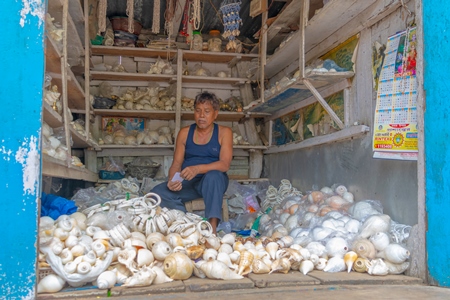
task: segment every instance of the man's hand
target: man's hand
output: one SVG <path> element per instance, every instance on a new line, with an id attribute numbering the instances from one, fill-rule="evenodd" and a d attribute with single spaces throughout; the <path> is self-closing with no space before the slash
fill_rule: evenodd
<path id="1" fill-rule="evenodd" d="M 169 190 L 174 191 L 180 191 L 182 188 L 182 183 L 179 181 L 168 181 L 167 186 Z"/>
<path id="2" fill-rule="evenodd" d="M 180 176 L 186 180 L 190 180 L 194 178 L 198 173 L 199 175 L 199 170 L 198 166 L 189 166 L 191 167 L 187 167 L 181 171 Z"/>

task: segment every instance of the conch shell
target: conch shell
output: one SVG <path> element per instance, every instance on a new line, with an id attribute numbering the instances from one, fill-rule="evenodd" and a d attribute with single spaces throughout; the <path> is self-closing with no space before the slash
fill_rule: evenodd
<path id="1" fill-rule="evenodd" d="M 389 274 L 395 275 L 404 273 L 409 267 L 410 266 L 410 262 L 405 261 L 405 262 L 398 264 L 391 263 L 390 261 L 386 260 L 384 262 L 388 268 L 389 270 Z"/>
<path id="2" fill-rule="evenodd" d="M 274 272 L 278 272 L 286 274 L 290 269 L 291 265 L 291 264 L 288 258 L 284 257 L 277 259 L 271 264 L 271 271 L 268 273 L 270 274 Z"/>
<path id="3" fill-rule="evenodd" d="M 376 251 L 374 246 L 369 240 L 365 239 L 358 239 L 353 243 L 352 248 L 357 254 L 360 257 L 371 259 L 375 258 L 376 254 Z"/>
<path id="4" fill-rule="evenodd" d="M 235 234 L 231 233 L 227 234 L 226 234 L 221 238 L 221 242 L 224 244 L 229 244 L 231 246 L 234 244 L 235 240 Z"/>
<path id="5" fill-rule="evenodd" d="M 231 245 L 227 244 L 222 244 L 219 249 L 218 251 L 219 253 L 223 252 L 229 254 L 231 254 L 233 251 L 233 249 Z"/>
<path id="6" fill-rule="evenodd" d="M 389 273 L 389 269 L 385 263 L 382 259 L 375 259 L 367 263 L 367 272 L 371 275 L 379 275 L 383 276 L 388 274 Z"/>
<path id="7" fill-rule="evenodd" d="M 207 248 L 203 253 L 203 259 L 207 261 L 211 260 L 215 260 L 217 258 L 218 254 L 217 250 L 216 250 L 212 248 Z"/>
<path id="8" fill-rule="evenodd" d="M 160 284 L 173 281 L 173 279 L 172 279 L 166 275 L 166 274 L 160 267 L 154 266 L 153 265 L 152 269 L 156 274 L 156 276 L 154 280 L 153 279 L 153 284 Z"/>
<path id="9" fill-rule="evenodd" d="M 101 273 L 97 279 L 96 282 L 99 289 L 108 289 L 113 288 L 117 281 L 117 276 L 116 272 L 112 271 L 106 271 L 102 273 Z"/>
<path id="10" fill-rule="evenodd" d="M 402 263 L 407 259 L 409 258 L 410 254 L 410 252 L 405 248 L 398 244 L 394 243 L 392 243 L 387 246 L 384 250 L 378 253 L 378 257 L 384 258 L 389 261 L 393 263 L 398 264 Z"/>
<path id="11" fill-rule="evenodd" d="M 167 242 L 163 241 L 159 241 L 155 243 L 152 248 L 152 252 L 155 259 L 162 261 L 165 260 L 166 257 L 172 253 L 172 249 L 170 245 Z"/>
<path id="12" fill-rule="evenodd" d="M 390 239 L 387 233 L 383 232 L 378 232 L 374 234 L 369 238 L 370 241 L 374 246 L 377 251 L 383 251 L 390 243 Z"/>
<path id="13" fill-rule="evenodd" d="M 369 260 L 359 257 L 361 258 L 357 258 L 354 263 L 352 269 L 353 267 L 353 270 L 360 273 L 364 273 L 367 272 L 367 264 L 369 261 Z"/>
<path id="14" fill-rule="evenodd" d="M 213 279 L 232 280 L 237 279 L 241 279 L 244 277 L 238 274 L 237 274 L 229 269 L 224 263 L 220 261 L 215 260 L 213 261 L 207 261 L 209 262 L 202 261 L 198 263 L 198 267 L 208 278 Z"/>
<path id="15" fill-rule="evenodd" d="M 325 269 L 327 263 L 327 259 L 325 258 L 319 258 L 319 259 L 316 265 L 315 266 L 316 269 L 319 270 L 324 270 L 324 267 Z"/>
<path id="16" fill-rule="evenodd" d="M 327 254 L 331 257 L 333 257 L 337 256 L 342 258 L 344 255 L 348 250 L 348 245 L 346 240 L 342 238 L 338 237 L 334 237 L 329 240 L 326 245 Z"/>
<path id="17" fill-rule="evenodd" d="M 206 248 L 202 245 L 194 245 L 196 246 L 191 246 L 187 248 L 186 249 L 187 254 L 190 259 L 195 260 L 201 257 L 205 249 Z"/>
<path id="18" fill-rule="evenodd" d="M 149 265 L 154 261 L 154 257 L 152 252 L 150 250 L 146 249 L 139 249 L 137 253 L 137 259 L 136 257 L 138 267 L 141 267 L 145 265 Z"/>
<path id="19" fill-rule="evenodd" d="M 260 259 L 254 259 L 253 263 L 252 264 L 252 272 L 256 274 L 266 274 L 270 272 L 271 270 L 271 268 Z"/>
<path id="20" fill-rule="evenodd" d="M 348 273 L 350 272 L 354 263 L 358 257 L 358 255 L 353 251 L 348 251 L 344 256 L 344 261 L 347 268 Z"/>
<path id="21" fill-rule="evenodd" d="M 165 241 L 165 237 L 162 233 L 158 232 L 153 232 L 148 235 L 146 239 L 146 243 L 149 250 L 152 250 L 153 246 L 156 242 L 163 241 Z"/>
<path id="22" fill-rule="evenodd" d="M 55 293 L 61 291 L 65 284 L 66 283 L 64 279 L 57 275 L 53 274 L 49 274 L 40 280 L 38 285 L 37 288 L 37 293 Z"/>
<path id="23" fill-rule="evenodd" d="M 306 275 L 314 269 L 314 265 L 312 261 L 308 260 L 303 260 L 300 264 L 299 270 L 302 274 Z"/>
<path id="24" fill-rule="evenodd" d="M 164 261 L 164 271 L 171 279 L 180 280 L 185 280 L 191 277 L 193 272 L 194 266 L 190 258 L 186 255 L 178 252 L 179 253 L 173 253 L 167 256 Z"/>
<path id="25" fill-rule="evenodd" d="M 250 270 L 250 266 L 252 265 L 254 259 L 254 255 L 251 252 L 247 251 L 242 251 L 241 253 L 238 271 L 239 276 L 240 275 L 247 274 L 252 270 Z"/>
<path id="26" fill-rule="evenodd" d="M 266 250 L 269 254 L 272 260 L 276 258 L 276 253 L 280 245 L 275 242 L 269 242 L 266 246 Z"/>
<path id="27" fill-rule="evenodd" d="M 359 236 L 362 238 L 368 238 L 372 235 L 378 232 L 385 232 L 389 231 L 390 227 L 391 219 L 389 215 L 381 214 L 377 215 L 373 215 L 367 218 L 364 222 L 361 228 Z"/>
<path id="28" fill-rule="evenodd" d="M 155 278 L 156 278 L 156 272 L 152 270 L 152 268 L 144 266 L 137 272 L 131 277 L 128 278 L 122 286 L 130 287 L 143 286 L 150 286 Z"/>
<path id="29" fill-rule="evenodd" d="M 346 266 L 343 258 L 338 256 L 337 256 L 330 258 L 327 262 L 327 264 L 323 271 L 326 272 L 339 272 L 344 271 Z"/>

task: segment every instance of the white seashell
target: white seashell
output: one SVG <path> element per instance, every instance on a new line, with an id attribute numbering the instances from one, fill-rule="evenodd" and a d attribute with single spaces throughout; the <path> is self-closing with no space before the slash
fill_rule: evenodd
<path id="1" fill-rule="evenodd" d="M 311 253 L 310 252 L 307 248 L 303 248 L 299 250 L 300 253 L 304 260 L 309 260 L 310 258 Z"/>
<path id="2" fill-rule="evenodd" d="M 312 236 L 315 242 L 316 241 L 320 241 L 326 238 L 332 233 L 333 233 L 333 230 L 329 228 L 324 228 L 320 226 L 316 226 L 318 227 L 313 228 L 312 232 Z"/>
<path id="3" fill-rule="evenodd" d="M 359 201 L 355 203 L 348 209 L 348 211 L 352 216 L 354 218 L 361 221 L 361 220 L 365 219 L 369 216 L 373 215 L 380 214 L 380 212 L 374 208 L 370 202 L 366 201 Z"/>
<path id="4" fill-rule="evenodd" d="M 367 238 L 374 234 L 378 232 L 385 232 L 389 231 L 390 227 L 391 219 L 389 215 L 381 214 L 377 215 L 373 215 L 366 219 L 363 224 L 360 231 L 359 236 L 363 238 Z"/>
<path id="5" fill-rule="evenodd" d="M 396 275 L 404 273 L 409 267 L 410 266 L 410 262 L 405 261 L 405 262 L 398 264 L 391 263 L 390 261 L 385 260 L 384 262 L 388 268 L 389 270 L 389 274 Z"/>
<path id="6" fill-rule="evenodd" d="M 182 238 L 180 234 L 176 233 L 169 233 L 165 238 L 165 239 L 169 245 L 173 248 L 174 248 L 178 246 L 184 246 L 183 238 Z"/>
<path id="7" fill-rule="evenodd" d="M 343 258 L 339 256 L 336 256 L 329 259 L 326 266 L 323 270 L 325 272 L 340 272 L 345 270 L 346 268 L 346 266 Z"/>
<path id="8" fill-rule="evenodd" d="M 242 251 L 241 254 L 239 264 L 238 273 L 239 275 L 243 275 L 248 274 L 251 270 L 251 266 L 253 262 L 254 258 L 254 254 L 249 251 Z"/>
<path id="9" fill-rule="evenodd" d="M 165 237 L 162 233 L 158 232 L 154 232 L 147 235 L 146 242 L 147 246 L 149 250 L 152 250 L 153 245 L 157 242 L 160 241 L 165 241 Z"/>
<path id="10" fill-rule="evenodd" d="M 394 243 L 392 243 L 387 246 L 384 250 L 379 252 L 377 256 L 385 259 L 393 263 L 398 264 L 402 263 L 407 259 L 409 258 L 410 254 L 410 252 L 405 248 L 398 244 Z"/>
<path id="11" fill-rule="evenodd" d="M 62 228 L 65 231 L 70 232 L 72 229 L 74 225 L 74 221 L 71 221 L 71 220 L 70 216 L 66 215 L 60 215 L 56 221 L 56 224 L 58 228 Z"/>
<path id="12" fill-rule="evenodd" d="M 242 276 L 237 274 L 229 269 L 223 262 L 216 260 L 212 261 L 211 261 L 200 263 L 202 264 L 198 266 L 201 271 L 205 274 L 207 278 L 213 279 L 232 280 L 237 279 L 241 279 L 244 277 Z"/>
<path id="13" fill-rule="evenodd" d="M 288 248 L 296 249 L 294 250 L 301 251 L 299 250 L 303 248 L 299 245 L 297 244 L 293 244 Z M 323 244 L 322 246 L 324 247 Z"/>
<path id="14" fill-rule="evenodd" d="M 50 246 L 54 254 L 59 255 L 61 253 L 64 248 L 64 243 L 60 240 L 59 239 L 54 237 L 51 242 Z"/>
<path id="15" fill-rule="evenodd" d="M 94 236 L 95 232 L 103 230 L 99 227 L 95 226 L 88 226 L 86 229 L 86 234 L 90 236 Z"/>
<path id="16" fill-rule="evenodd" d="M 256 248 L 254 244 L 250 241 L 247 241 L 244 245 L 244 247 L 248 250 L 255 250 Z"/>
<path id="17" fill-rule="evenodd" d="M 216 259 L 218 254 L 217 250 L 210 248 L 209 249 L 205 249 L 205 251 L 203 253 L 203 259 L 207 261 L 214 260 Z"/>
<path id="18" fill-rule="evenodd" d="M 70 249 L 76 245 L 78 244 L 78 239 L 77 237 L 73 235 L 69 235 L 65 241 L 64 242 L 65 246 Z"/>
<path id="19" fill-rule="evenodd" d="M 65 264 L 69 262 L 69 261 L 73 261 L 73 255 L 69 248 L 64 248 L 59 256 L 60 256 L 62 264 Z"/>
<path id="20" fill-rule="evenodd" d="M 354 195 L 350 192 L 346 191 L 348 192 L 344 192 L 343 195 L 341 195 L 343 199 L 350 203 L 353 203 L 354 201 Z"/>
<path id="21" fill-rule="evenodd" d="M 62 241 L 65 241 L 69 236 L 70 235 L 69 232 L 64 230 L 65 229 L 60 228 L 56 228 L 53 233 L 54 237 L 56 237 Z"/>
<path id="22" fill-rule="evenodd" d="M 71 261 L 67 262 L 64 266 L 64 268 L 63 268 L 66 273 L 71 274 L 75 272 L 77 268 L 77 263 L 73 262 L 74 261 Z"/>
<path id="23" fill-rule="evenodd" d="M 143 286 L 150 286 L 155 278 L 156 278 L 156 272 L 149 267 L 144 266 L 140 269 L 131 277 L 127 278 L 125 282 L 122 286 L 130 287 Z"/>
<path id="24" fill-rule="evenodd" d="M 346 230 L 350 233 L 355 233 L 359 232 L 361 225 L 361 224 L 358 220 L 354 219 L 351 219 L 347 222 L 346 222 L 345 226 L 344 226 Z"/>
<path id="25" fill-rule="evenodd" d="M 92 268 L 91 264 L 87 262 L 83 261 L 77 265 L 77 273 L 82 274 L 86 274 L 90 272 Z"/>
<path id="26" fill-rule="evenodd" d="M 87 216 L 84 214 L 80 212 L 76 212 L 70 215 L 71 218 L 76 220 L 77 226 L 80 230 L 85 231 L 87 227 L 86 223 L 87 219 Z"/>
<path id="27" fill-rule="evenodd" d="M 106 251 L 106 247 L 105 246 L 102 242 L 102 240 L 98 240 L 94 242 L 93 242 L 91 246 L 93 251 L 96 253 L 97 257 L 102 257 Z"/>
<path id="28" fill-rule="evenodd" d="M 234 244 L 235 240 L 235 235 L 231 233 L 227 234 L 226 234 L 221 238 L 221 242 L 224 244 L 229 244 L 231 246 Z"/>
<path id="29" fill-rule="evenodd" d="M 159 241 L 154 244 L 152 248 L 152 252 L 155 259 L 162 261 L 170 254 L 172 253 L 172 249 L 168 243 L 164 241 Z"/>
<path id="30" fill-rule="evenodd" d="M 272 259 L 275 259 L 277 250 L 279 249 L 279 245 L 275 242 L 269 242 L 266 246 L 266 250 L 269 254 Z"/>
<path id="31" fill-rule="evenodd" d="M 294 239 L 290 236 L 284 236 L 277 241 L 277 242 L 282 248 L 286 248 L 290 247 L 293 243 Z"/>
<path id="32" fill-rule="evenodd" d="M 224 252 L 223 253 L 231 254 L 233 251 L 233 249 L 231 245 L 227 244 L 222 244 L 219 249 L 218 252 L 220 253 Z"/>
<path id="33" fill-rule="evenodd" d="M 82 260 L 87 262 L 91 264 L 92 265 L 96 263 L 97 257 L 94 251 L 92 249 L 82 256 Z"/>
<path id="34" fill-rule="evenodd" d="M 325 266 L 326 268 L 327 263 L 327 259 L 325 258 L 319 258 L 318 262 L 315 266 L 316 269 L 319 270 L 324 270 Z"/>
<path id="35" fill-rule="evenodd" d="M 310 242 L 306 247 L 306 249 L 308 249 L 310 253 L 311 254 L 315 254 L 319 256 L 320 257 L 324 257 L 322 256 L 327 255 L 326 248 L 322 243 L 318 242 Z"/>
<path id="36" fill-rule="evenodd" d="M 132 274 L 124 265 L 120 264 L 116 264 L 115 266 L 116 267 L 111 270 L 116 272 L 117 280 L 116 284 L 117 283 L 120 284 L 124 284 L 127 278 L 131 276 Z"/>
<path id="37" fill-rule="evenodd" d="M 369 240 L 365 239 L 357 239 L 353 242 L 352 247 L 353 251 L 355 251 L 359 257 L 370 259 L 371 259 L 375 258 L 376 254 L 376 250 L 372 243 Z"/>
<path id="38" fill-rule="evenodd" d="M 111 239 L 111 236 L 106 232 L 108 231 L 102 230 L 96 230 L 93 235 L 93 240 L 104 239 L 102 240 L 107 240 Z"/>
<path id="39" fill-rule="evenodd" d="M 269 274 L 276 272 L 284 273 L 285 274 L 290 270 L 291 266 L 291 264 L 288 258 L 284 257 L 281 258 L 276 260 L 272 262 L 271 267 L 271 272 L 270 270 Z"/>
<path id="40" fill-rule="evenodd" d="M 319 262 L 319 256 L 316 254 L 311 254 L 309 259 L 312 263 L 313 261 L 314 266 L 318 264 L 317 263 Z"/>
<path id="41" fill-rule="evenodd" d="M 97 279 L 96 282 L 99 289 L 108 289 L 113 288 L 117 281 L 117 276 L 116 272 L 112 271 L 106 271 L 102 273 L 101 273 Z"/>
<path id="42" fill-rule="evenodd" d="M 147 266 L 151 264 L 154 260 L 154 258 L 153 254 L 150 250 L 146 249 L 139 249 L 137 253 L 137 257 L 136 258 L 138 267 Z"/>
<path id="43" fill-rule="evenodd" d="M 238 264 L 240 260 L 240 253 L 239 251 L 235 251 L 230 254 L 229 255 L 231 262 L 235 264 Z"/>
<path id="44" fill-rule="evenodd" d="M 86 251 L 85 247 L 79 244 L 78 244 L 73 247 L 72 247 L 70 251 L 71 251 L 74 257 L 76 257 L 84 255 Z"/>
<path id="45" fill-rule="evenodd" d="M 177 280 L 185 280 L 191 277 L 194 267 L 193 263 L 190 258 L 186 255 L 181 253 L 172 253 L 165 258 L 164 263 L 164 272 L 171 278 Z"/>
<path id="46" fill-rule="evenodd" d="M 133 239 L 138 239 L 144 242 L 146 242 L 146 236 L 142 233 L 137 231 L 133 231 L 132 233 L 131 231 L 131 235 L 130 238 Z"/>
<path id="47" fill-rule="evenodd" d="M 337 256 L 343 258 L 344 255 L 349 249 L 347 241 L 345 239 L 338 237 L 334 237 L 336 238 L 332 238 L 327 242 L 326 247 L 326 249 L 328 256 L 333 257 Z"/>
<path id="48" fill-rule="evenodd" d="M 57 275 L 53 274 L 49 274 L 40 280 L 38 285 L 37 288 L 37 293 L 55 293 L 61 291 L 65 284 L 66 283 L 64 279 Z"/>
<path id="49" fill-rule="evenodd" d="M 303 274 L 305 275 L 310 272 L 314 269 L 314 265 L 312 261 L 308 260 L 303 260 L 302 262 L 301 260 L 299 271 Z"/>
<path id="50" fill-rule="evenodd" d="M 335 190 L 336 194 L 337 194 L 341 196 L 346 192 L 347 192 L 347 188 L 343 185 L 340 185 L 336 187 Z"/>
<path id="51" fill-rule="evenodd" d="M 81 232 L 80 228 L 79 228 L 76 226 L 75 225 L 69 233 L 69 235 L 76 236 L 78 238 L 82 236 L 82 232 Z M 73 218 L 72 220 L 74 220 Z"/>
<path id="52" fill-rule="evenodd" d="M 134 248 L 132 249 L 128 249 L 120 250 L 119 254 L 118 255 L 118 262 L 126 266 L 128 269 L 129 270 L 133 272 L 137 272 L 137 264 L 134 260 L 137 254 L 136 250 Z"/>
<path id="53" fill-rule="evenodd" d="M 220 248 L 221 244 L 220 239 L 214 235 L 213 234 L 208 237 L 206 237 L 206 242 L 205 244 L 206 248 L 211 248 L 217 250 Z"/>
<path id="54" fill-rule="evenodd" d="M 383 232 L 378 232 L 374 234 L 369 238 L 370 241 L 374 246 L 377 251 L 381 251 L 385 249 L 390 243 L 390 239 L 387 233 Z"/>
<path id="55" fill-rule="evenodd" d="M 232 263 L 230 258 L 228 254 L 222 252 L 217 254 L 217 260 L 222 262 L 226 265 L 231 269 L 237 270 L 238 266 L 237 265 Z"/>
<path id="56" fill-rule="evenodd" d="M 385 263 L 382 259 L 375 259 L 367 263 L 367 273 L 369 273 L 371 275 L 376 275 L 383 276 L 388 274 L 389 273 L 389 269 Z"/>
<path id="57" fill-rule="evenodd" d="M 92 245 L 93 241 L 92 237 L 89 236 L 85 234 L 84 234 L 78 239 L 78 243 L 83 246 L 87 249 L 92 249 Z"/>
<path id="58" fill-rule="evenodd" d="M 270 272 L 270 266 L 269 266 L 259 259 L 255 259 L 252 264 L 252 272 L 256 274 L 266 274 Z"/>
<path id="59" fill-rule="evenodd" d="M 291 215 L 288 213 L 282 213 L 279 218 L 279 220 L 281 224 L 285 224 L 285 223 L 287 220 Z"/>
<path id="60" fill-rule="evenodd" d="M 156 276 L 153 281 L 152 284 L 160 284 L 174 281 L 174 280 L 167 276 L 163 270 L 159 267 L 157 266 L 153 266 L 152 269 L 156 274 Z"/>

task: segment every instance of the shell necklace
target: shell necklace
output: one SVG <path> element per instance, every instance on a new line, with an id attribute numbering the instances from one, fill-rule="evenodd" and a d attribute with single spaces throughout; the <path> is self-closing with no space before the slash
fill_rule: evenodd
<path id="1" fill-rule="evenodd" d="M 195 144 L 204 145 L 208 143 L 211 139 L 214 131 L 214 126 L 212 129 L 209 134 L 209 136 L 205 143 L 200 143 L 199 139 L 198 126 L 196 126 L 196 128 L 194 132 L 194 142 Z"/>

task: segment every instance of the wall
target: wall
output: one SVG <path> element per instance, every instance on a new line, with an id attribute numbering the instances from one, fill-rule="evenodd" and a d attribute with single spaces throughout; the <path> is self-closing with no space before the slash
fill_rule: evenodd
<path id="1" fill-rule="evenodd" d="M 447 0 L 423 0 L 424 66 L 424 86 L 426 98 L 426 109 L 424 113 L 425 125 L 424 129 L 426 166 L 425 173 L 426 208 L 428 224 L 426 236 L 427 240 L 428 266 L 431 283 L 443 286 L 450 287 L 450 248 L 448 244 L 450 237 L 450 224 L 448 220 L 450 209 L 450 203 L 448 196 L 450 189 L 450 168 L 446 165 L 450 160 L 450 148 L 448 144 L 448 137 L 450 133 L 449 118 L 450 112 L 448 101 L 450 90 L 450 86 L 442 76 L 450 67 L 450 61 L 447 56 L 450 51 L 450 34 L 449 30 L 450 22 L 450 6 Z"/>
<path id="2" fill-rule="evenodd" d="M 397 222 L 410 225 L 416 224 L 418 211 L 417 200 L 417 162 L 372 159 L 372 132 L 369 132 L 365 138 L 326 145 L 287 153 L 275 154 L 267 156 L 265 169 L 273 184 L 277 185 L 282 178 L 290 179 L 296 187 L 303 191 L 311 190 L 314 184 L 319 188 L 337 183 L 341 183 L 347 186 L 355 195 L 356 200 L 372 199 L 381 201 L 384 208 L 384 212 L 388 214 Z M 375 41 L 385 44 L 389 36 L 406 29 L 406 15 L 405 10 L 399 9 L 370 28 L 366 29 L 361 32 L 356 65 L 355 76 L 350 94 L 351 104 L 350 125 L 355 122 L 372 127 L 376 102 L 376 94 L 373 88 L 372 71 L 372 46 Z M 411 3 L 412 8 L 415 3 Z"/>
<path id="3" fill-rule="evenodd" d="M 43 34 L 44 28 L 45 2 L 38 0 L 24 0 L 22 1 L 7 1 L 2 4 L 3 24 L 3 36 L 0 40 L 0 50 L 2 54 L 0 60 L 3 76 L 0 82 L 0 97 L 2 101 L 2 123 L 3 129 L 0 134 L 0 139 L 2 146 L 0 150 L 0 170 L 2 170 L 2 181 L 0 186 L 1 202 L 0 228 L 3 228 L 0 243 L 0 297 L 8 297 L 8 299 L 35 299 L 37 248 L 37 231 L 38 199 L 40 192 L 40 137 L 44 60 Z"/>

